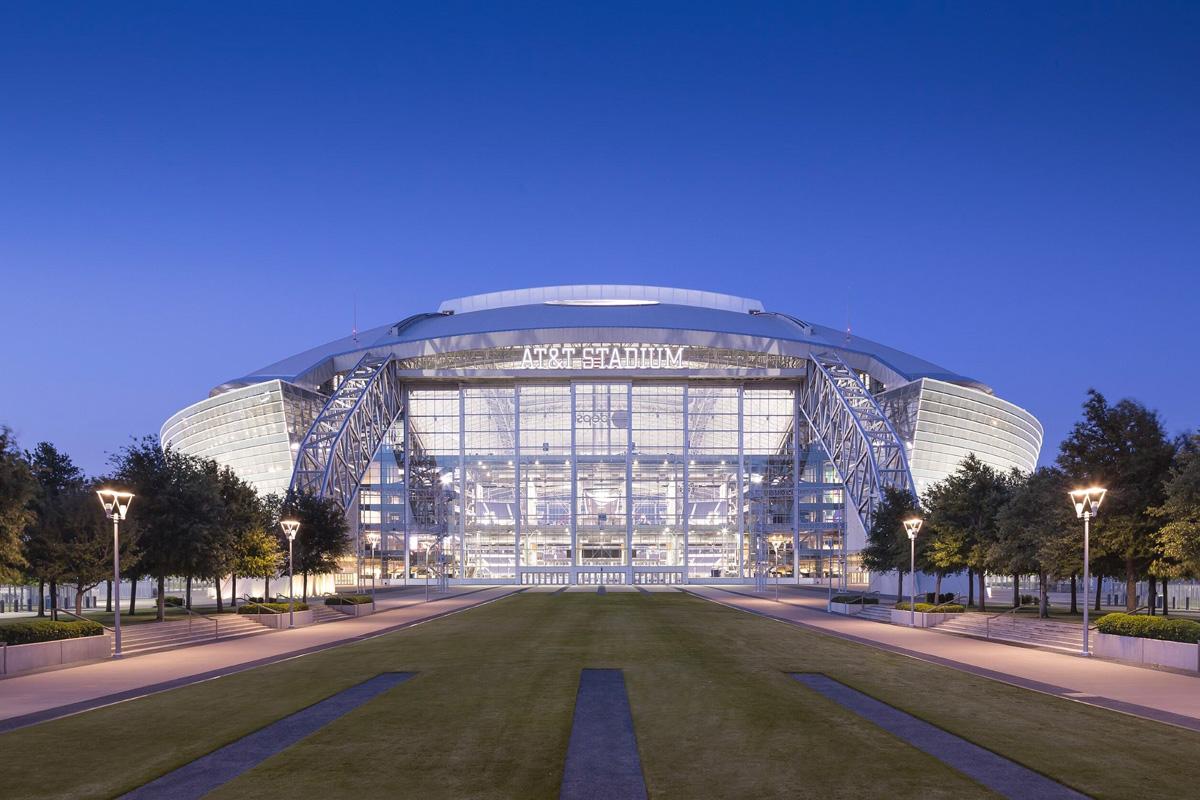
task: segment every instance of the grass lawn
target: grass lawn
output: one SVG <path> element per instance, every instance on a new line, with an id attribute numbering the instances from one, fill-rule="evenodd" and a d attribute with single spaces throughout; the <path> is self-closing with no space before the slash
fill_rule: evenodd
<path id="1" fill-rule="evenodd" d="M 210 798 L 292 798 L 317 792 L 323 797 L 556 798 L 562 772 L 579 673 L 582 667 L 620 667 L 625 673 L 649 793 L 660 798 L 740 797 L 965 798 L 993 796 L 977 784 L 793 681 L 788 671 L 819 671 L 1099 798 L 1192 796 L 1200 776 L 1200 734 L 1030 692 L 736 611 L 681 594 L 522 594 L 394 634 L 2 735 L 0 750 L 11 753 L 61 753 L 50 769 L 41 759 L 12 758 L 3 787 L 4 796 L 78 798 L 116 795 L 382 670 L 415 671 L 419 674 L 218 790 Z"/>

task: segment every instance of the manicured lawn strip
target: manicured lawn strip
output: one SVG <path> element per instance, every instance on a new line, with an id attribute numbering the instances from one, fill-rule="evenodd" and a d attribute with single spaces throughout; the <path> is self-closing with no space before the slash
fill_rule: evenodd
<path id="1" fill-rule="evenodd" d="M 903 798 L 991 797 L 983 788 L 791 680 L 789 672 L 820 672 L 1098 797 L 1187 796 L 1200 781 L 1200 764 L 1179 754 L 1200 750 L 1198 734 L 1045 696 L 735 611 L 681 594 L 521 595 L 401 632 L 0 736 L 0 748 L 22 753 L 53 752 L 65 741 L 87 742 L 49 770 L 26 758 L 6 776 L 5 791 L 19 797 L 110 796 L 127 790 L 331 694 L 388 669 L 421 673 L 219 790 L 212 797 L 291 798 L 318 787 L 325 796 L 387 797 L 557 797 L 580 668 L 624 668 L 647 782 L 651 797 L 848 796 Z"/>

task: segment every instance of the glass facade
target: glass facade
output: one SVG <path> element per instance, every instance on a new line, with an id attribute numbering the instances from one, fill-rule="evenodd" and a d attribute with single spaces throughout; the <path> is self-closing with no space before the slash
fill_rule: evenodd
<path id="1" fill-rule="evenodd" d="M 357 541 L 374 532 L 381 534 L 381 549 L 364 569 L 392 582 L 423 581 L 440 569 L 457 582 L 547 584 L 741 582 L 760 571 L 783 580 L 816 582 L 844 574 L 843 492 L 821 447 L 811 442 L 797 407 L 793 384 L 715 385 L 711 383 L 615 381 L 499 385 L 412 385 L 406 389 L 405 413 L 393 425 L 364 478 L 357 500 Z"/>

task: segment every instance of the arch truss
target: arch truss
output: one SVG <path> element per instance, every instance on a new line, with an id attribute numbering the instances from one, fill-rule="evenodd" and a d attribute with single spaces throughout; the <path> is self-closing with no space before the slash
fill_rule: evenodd
<path id="1" fill-rule="evenodd" d="M 856 509 L 865 530 L 869 531 L 885 488 L 895 488 L 916 495 L 903 443 L 877 402 L 855 374 L 840 357 L 832 353 L 810 355 L 808 378 L 801 389 L 800 407 L 836 469 L 848 495 L 848 500 Z"/>
<path id="2" fill-rule="evenodd" d="M 391 355 L 378 356 L 368 353 L 350 371 L 314 421 L 302 442 L 297 456 L 291 486 L 291 491 L 304 491 L 336 499 L 345 511 L 349 508 L 372 458 L 395 420 L 402 410 L 402 395 L 397 362 Z"/>

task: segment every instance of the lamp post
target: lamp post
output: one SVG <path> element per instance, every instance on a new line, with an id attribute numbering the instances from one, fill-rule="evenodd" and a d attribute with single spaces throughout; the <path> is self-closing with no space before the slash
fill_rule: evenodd
<path id="1" fill-rule="evenodd" d="M 915 542 L 923 523 L 921 518 L 912 518 L 902 522 L 910 542 L 910 627 L 915 627 Z"/>
<path id="2" fill-rule="evenodd" d="M 370 532 L 366 534 L 366 542 L 370 548 L 372 561 L 381 542 L 381 535 L 377 532 Z M 373 609 L 376 601 L 376 591 L 375 584 L 376 576 L 375 567 L 372 566 L 371 579 L 372 577 L 372 591 L 371 596 Z"/>
<path id="3" fill-rule="evenodd" d="M 1068 493 L 1078 518 L 1084 519 L 1083 584 L 1083 641 L 1081 655 L 1089 657 L 1089 611 L 1090 555 L 1089 551 L 1090 519 L 1096 515 L 1107 490 L 1103 488 L 1093 486 L 1089 488 L 1073 490 Z"/>
<path id="4" fill-rule="evenodd" d="M 300 525 L 299 521 L 293 520 L 282 520 L 280 524 L 288 541 L 289 549 L 289 629 L 294 629 L 294 576 L 293 543 L 298 531 Z"/>
<path id="5" fill-rule="evenodd" d="M 97 493 L 107 518 L 113 522 L 113 576 L 114 598 L 114 645 L 113 658 L 120 658 L 122 654 L 120 617 L 121 611 L 119 548 L 119 523 L 125 519 L 134 494 L 113 489 L 99 489 Z"/>

